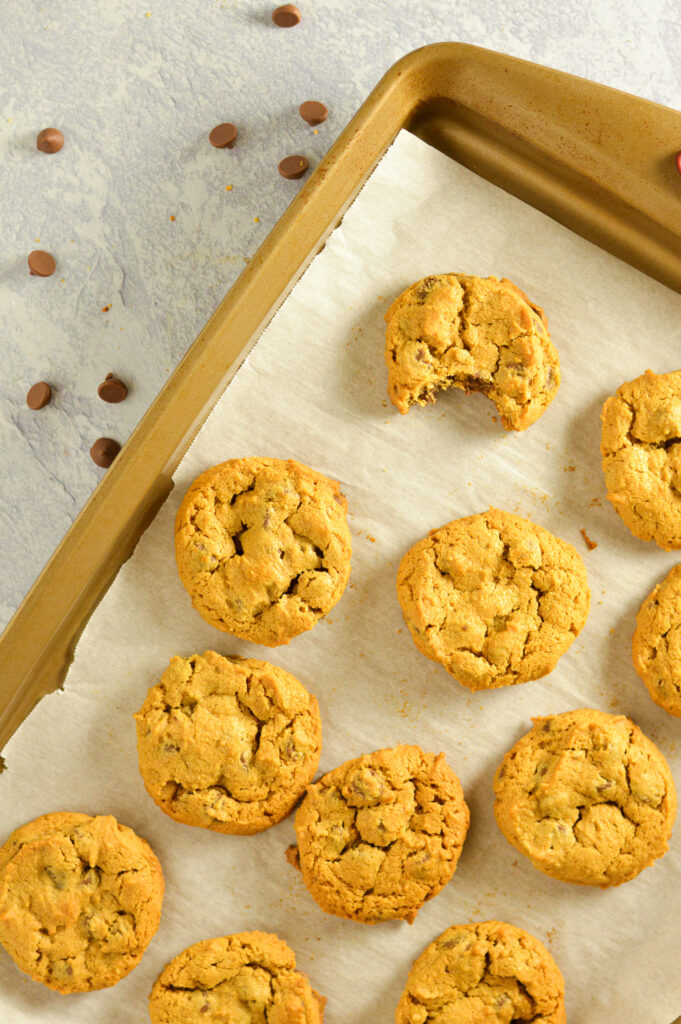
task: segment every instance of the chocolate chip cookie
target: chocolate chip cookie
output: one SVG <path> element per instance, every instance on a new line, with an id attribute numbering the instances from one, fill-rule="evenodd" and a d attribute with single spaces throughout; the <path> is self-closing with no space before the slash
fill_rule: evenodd
<path id="1" fill-rule="evenodd" d="M 672 715 L 681 718 L 681 564 L 673 567 L 661 583 L 657 585 L 644 601 L 637 615 L 637 626 L 633 637 L 632 652 L 634 667 L 646 686 L 653 700 Z"/>
<path id="2" fill-rule="evenodd" d="M 359 921 L 373 922 L 396 918 L 412 921 L 423 903 L 438 893 L 454 874 L 468 828 L 469 813 L 458 778 L 447 764 L 443 754 L 424 753 L 419 747 L 403 745 L 354 758 L 320 778 L 309 790 L 296 814 L 297 860 L 306 886 L 323 911 Z"/>
<path id="3" fill-rule="evenodd" d="M 590 598 L 585 567 L 574 547 L 528 520 L 504 511 L 494 509 L 453 521 L 434 531 L 407 551 L 399 567 L 397 581 L 398 597 L 414 642 L 422 653 L 439 663 L 463 685 L 476 691 L 524 682 L 549 674 L 580 632 L 588 615 Z"/>
<path id="4" fill-rule="evenodd" d="M 512 925 L 496 921 L 459 925 L 449 928 L 425 949 L 412 966 L 396 1014 L 396 1024 L 422 1024 L 440 1022 L 448 1024 L 519 1024 L 524 1021 L 533 1024 L 565 1024 L 564 983 L 561 973 L 547 949 L 532 935 Z"/>
<path id="5" fill-rule="evenodd" d="M 602 463 L 609 499 L 616 511 L 635 536 L 646 541 L 652 540 L 666 550 L 681 549 L 681 371 L 658 376 L 649 370 L 645 374 L 620 386 L 615 395 L 608 398 L 603 406 L 601 447 Z"/>
<path id="6" fill-rule="evenodd" d="M 146 841 L 110 816 L 93 816 L 78 813 L 58 812 L 42 816 L 14 831 L 0 850 L 0 941 L 19 968 L 34 979 L 61 993 L 85 992 L 114 985 L 137 965 L 159 925 L 164 885 L 160 864 Z"/>
<path id="7" fill-rule="evenodd" d="M 136 718 L 140 769 L 147 791 L 166 814 L 182 823 L 240 835 L 253 834 L 279 822 L 290 813 L 313 778 L 321 753 L 321 723 L 317 701 L 293 675 L 259 659 L 226 658 L 209 651 L 187 658 L 173 657 L 159 683 L 150 689 Z"/>
<path id="8" fill-rule="evenodd" d="M 394 301 L 385 315 L 387 323 L 385 357 L 388 370 L 388 392 L 391 400 L 401 413 L 407 413 L 412 404 L 424 405 L 435 400 L 438 391 L 447 388 L 481 392 L 493 400 L 506 430 L 523 430 L 539 418 L 554 398 L 561 380 L 558 355 L 551 341 L 544 312 L 508 279 L 484 278 L 461 274 L 441 274 L 427 277 L 413 284 Z"/>
<path id="9" fill-rule="evenodd" d="M 322 1024 L 326 1000 L 312 989 L 306 976 L 295 970 L 296 963 L 294 951 L 276 935 L 260 932 L 247 932 L 201 941 L 189 947 L 168 963 L 156 981 L 149 998 L 151 1024 L 292 1024 Z"/>
<path id="10" fill-rule="evenodd" d="M 205 472 L 192 483 L 178 511 L 175 526 L 175 547 L 179 575 L 198 613 L 213 626 L 241 638 L 275 647 L 312 628 L 340 599 L 350 574 L 351 541 L 347 520 L 347 503 L 336 482 L 297 462 L 266 458 L 244 458 L 228 461 Z"/>
<path id="11" fill-rule="evenodd" d="M 507 840 L 544 873 L 567 882 L 605 887 L 629 881 L 666 852 L 676 812 L 675 786 L 664 756 L 629 718 L 588 708 L 534 720 L 534 727 L 506 754 L 494 777 L 496 821 Z"/>

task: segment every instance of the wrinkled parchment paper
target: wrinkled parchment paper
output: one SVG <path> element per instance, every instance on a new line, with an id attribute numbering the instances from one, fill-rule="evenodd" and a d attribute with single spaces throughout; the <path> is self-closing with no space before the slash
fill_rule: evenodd
<path id="1" fill-rule="evenodd" d="M 147 1020 L 146 996 L 166 960 L 199 939 L 252 928 L 275 931 L 295 948 L 300 966 L 328 999 L 327 1024 L 391 1022 L 409 966 L 425 945 L 450 924 L 495 918 L 513 922 L 545 941 L 565 975 L 570 1024 L 668 1024 L 681 1010 L 681 834 L 674 835 L 668 855 L 633 881 L 609 891 L 573 886 L 544 877 L 505 842 L 492 814 L 492 775 L 505 750 L 529 728 L 531 716 L 588 706 L 629 714 L 662 749 L 681 784 L 681 723 L 655 706 L 631 666 L 630 643 L 638 604 L 678 558 L 633 538 L 606 502 L 598 452 L 601 402 L 622 382 L 649 368 L 666 373 L 681 365 L 681 298 L 402 132 L 229 386 L 176 474 L 176 487 L 93 616 L 80 642 L 63 691 L 45 698 L 4 750 L 8 769 L 0 776 L 2 834 L 41 813 L 64 809 L 113 814 L 149 839 L 164 867 L 167 886 L 161 927 L 137 970 L 111 990 L 64 998 L 25 978 L 0 950 L 0 1019 L 3 1024 L 130 1024 Z M 421 910 L 415 923 L 360 924 L 333 918 L 320 911 L 283 855 L 294 838 L 292 819 L 255 837 L 228 837 L 177 824 L 155 807 L 138 776 L 133 715 L 173 655 L 209 650 L 271 659 L 297 675 L 320 700 L 324 730 L 321 771 L 366 751 L 407 741 L 444 753 L 462 781 L 473 821 L 458 869 L 447 888 Z M 173 517 L 187 485 L 200 471 L 224 459 L 252 455 L 294 457 L 340 480 L 349 503 L 354 552 L 351 584 L 328 618 L 286 647 L 270 650 L 233 639 L 202 622 L 178 581 L 173 554 Z M 405 550 L 430 529 L 493 505 L 525 515 L 575 544 L 588 565 L 593 607 L 584 631 L 547 679 L 474 696 L 417 651 L 403 621 L 395 593 L 396 566 Z M 382 316 L 390 301 L 414 279 L 447 270 L 509 277 L 545 308 L 562 363 L 563 385 L 548 412 L 523 434 L 506 434 L 486 398 L 443 392 L 436 404 L 401 417 L 386 399 Z M 580 529 L 599 545 L 588 552 Z"/>

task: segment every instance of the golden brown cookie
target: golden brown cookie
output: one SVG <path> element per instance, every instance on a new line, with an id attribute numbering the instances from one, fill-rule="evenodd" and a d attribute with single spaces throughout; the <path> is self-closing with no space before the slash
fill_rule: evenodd
<path id="1" fill-rule="evenodd" d="M 534 720 L 534 726 L 505 756 L 494 777 L 496 820 L 506 839 L 544 873 L 567 882 L 605 887 L 629 881 L 666 852 L 676 812 L 675 786 L 664 756 L 629 718 L 590 709 L 583 709 Z"/>
<path id="2" fill-rule="evenodd" d="M 430 944 L 412 965 L 395 1017 L 396 1024 L 492 1024 L 565 1024 L 564 981 L 556 963 L 541 942 L 527 932 L 507 923 L 489 920 L 488 922 L 452 926 Z"/>
<path id="3" fill-rule="evenodd" d="M 438 893 L 454 874 L 468 828 L 469 813 L 458 778 L 447 764 L 443 754 L 424 753 L 418 746 L 403 745 L 382 750 L 347 761 L 311 786 L 295 817 L 299 865 L 306 886 L 323 911 L 366 923 L 397 918 L 412 920 L 424 902 Z"/>
<path id="4" fill-rule="evenodd" d="M 681 564 L 673 567 L 661 583 L 657 585 L 644 601 L 637 615 L 637 626 L 633 637 L 632 652 L 634 667 L 646 686 L 653 700 L 672 715 L 681 718 Z"/>
<path id="5" fill-rule="evenodd" d="M 205 472 L 192 483 L 178 511 L 175 526 L 175 551 L 180 578 L 197 611 L 211 625 L 241 638 L 275 647 L 312 628 L 340 599 L 350 574 L 351 541 L 347 520 L 347 503 L 336 482 L 297 462 L 266 458 L 244 458 L 227 461 Z"/>
<path id="6" fill-rule="evenodd" d="M 649 370 L 645 374 L 620 386 L 616 395 L 608 398 L 603 406 L 601 448 L 602 462 L 609 499 L 624 522 L 635 536 L 646 541 L 652 540 L 666 550 L 681 549 L 681 371 L 658 376 Z"/>
<path id="7" fill-rule="evenodd" d="M 326 1000 L 312 989 L 306 976 L 295 970 L 296 962 L 293 950 L 275 935 L 262 932 L 247 932 L 201 941 L 189 947 L 168 963 L 156 981 L 149 998 L 151 1024 L 280 1024 L 322 1024 Z"/>
<path id="8" fill-rule="evenodd" d="M 150 689 L 136 718 L 140 769 L 146 789 L 161 809 L 178 822 L 232 834 L 251 835 L 279 822 L 291 812 L 315 774 L 321 751 L 321 723 L 317 701 L 294 676 L 282 669 L 260 660 L 227 658 L 209 651 L 189 658 L 173 657 L 159 683 Z"/>
<path id="9" fill-rule="evenodd" d="M 417 647 L 424 655 L 438 662 L 464 686 L 478 690 L 525 682 L 549 674 L 583 628 L 588 614 L 590 598 L 585 567 L 574 547 L 528 520 L 504 511 L 494 509 L 453 521 L 433 531 L 405 554 L 398 569 L 397 590 L 404 617 Z"/>
<path id="10" fill-rule="evenodd" d="M 480 391 L 493 401 L 507 430 L 523 430 L 537 420 L 551 403 L 560 384 L 560 369 L 558 355 L 551 341 L 544 312 L 508 279 L 484 278 L 461 274 L 443 274 L 427 277 L 413 284 L 394 301 L 385 315 L 387 324 L 385 357 L 389 375 L 388 392 L 391 400 L 401 413 L 407 413 L 414 402 L 421 405 L 434 401 L 438 390 L 453 387 L 467 392 Z"/>
<path id="11" fill-rule="evenodd" d="M 60 812 L 43 815 L 13 832 L 0 851 L 0 941 L 20 969 L 60 993 L 83 992 L 115 985 L 137 965 L 159 925 L 164 885 L 160 864 L 147 842 L 111 816 L 91 816 L 79 813 Z"/>

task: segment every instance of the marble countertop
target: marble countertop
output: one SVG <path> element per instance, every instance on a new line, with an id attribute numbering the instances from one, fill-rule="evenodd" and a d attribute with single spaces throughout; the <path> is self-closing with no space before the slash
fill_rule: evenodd
<path id="1" fill-rule="evenodd" d="M 230 285 L 301 186 L 277 175 L 278 160 L 291 153 L 305 153 L 313 168 L 385 71 L 402 55 L 426 43 L 447 40 L 474 43 L 590 78 L 671 106 L 678 105 L 681 70 L 681 27 L 675 0 L 596 0 L 587 6 L 578 0 L 459 0 L 299 0 L 304 19 L 295 29 L 276 29 L 270 20 L 274 5 L 253 0 L 174 0 L 105 0 L 13 3 L 6 7 L 0 48 L 0 160 L 3 170 L 0 198 L 0 365 L 2 380 L 0 467 L 0 627 L 6 623 L 102 475 L 87 455 L 92 442 L 102 434 L 124 442 Z M 118 405 L 105 405 L 95 391 L 109 371 L 129 383 L 129 399 Z M 28 275 L 26 256 L 35 247 L 52 251 L 58 264 L 53 278 L 41 279 Z M 239 125 L 239 140 L 234 150 L 216 150 L 207 143 L 210 128 L 226 120 Z M 323 100 L 331 113 L 316 133 L 299 118 L 298 105 L 306 99 Z M 55 397 L 47 408 L 33 413 L 24 404 L 28 387 L 40 379 L 52 383 Z M 35 151 L 36 132 L 49 125 L 62 129 L 66 144 L 52 157 Z"/>

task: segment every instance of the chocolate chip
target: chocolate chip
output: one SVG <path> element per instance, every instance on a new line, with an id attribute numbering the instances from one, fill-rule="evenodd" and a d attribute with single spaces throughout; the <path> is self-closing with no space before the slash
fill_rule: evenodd
<path id="1" fill-rule="evenodd" d="M 31 275 L 42 277 L 48 277 L 52 275 L 57 267 L 54 258 L 50 253 L 40 250 L 35 250 L 30 253 L 28 257 L 28 264 Z"/>
<path id="2" fill-rule="evenodd" d="M 62 149 L 64 142 L 64 138 L 62 132 L 55 128 L 50 127 L 42 130 L 37 136 L 36 145 L 39 151 L 49 154 L 54 154 Z"/>
<path id="3" fill-rule="evenodd" d="M 293 155 L 283 159 L 278 166 L 279 173 L 286 179 L 299 179 L 305 174 L 309 166 L 309 162 L 304 156 L 298 155 Z"/>
<path id="4" fill-rule="evenodd" d="M 272 20 L 277 27 L 292 27 L 298 25 L 301 20 L 301 13 L 298 7 L 293 4 L 285 4 L 275 9 L 272 14 Z"/>
<path id="5" fill-rule="evenodd" d="M 38 382 L 31 387 L 28 392 L 26 398 L 26 405 L 33 411 L 41 409 L 50 403 L 52 394 L 51 386 L 45 382 Z"/>
<path id="6" fill-rule="evenodd" d="M 328 115 L 328 110 L 324 104 L 318 101 L 304 101 L 299 108 L 299 112 L 302 118 L 311 126 L 315 126 L 325 121 Z"/>
<path id="7" fill-rule="evenodd" d="M 221 123 L 213 128 L 209 135 L 209 142 L 216 148 L 233 148 L 238 133 L 235 125 L 231 123 Z"/>
<path id="8" fill-rule="evenodd" d="M 90 455 L 95 464 L 101 468 L 108 468 L 112 463 L 120 451 L 121 446 L 116 440 L 109 438 L 100 438 L 95 441 L 90 450 Z"/>
<path id="9" fill-rule="evenodd" d="M 203 1013 L 207 1013 L 209 1011 L 210 1007 L 208 1003 L 204 1003 L 201 1007 L 199 1012 L 203 1014 Z"/>
<path id="10" fill-rule="evenodd" d="M 114 404 L 123 401 L 127 396 L 128 390 L 126 384 L 109 372 L 106 377 L 103 383 L 100 384 L 97 390 L 98 396 L 105 402 Z"/>

